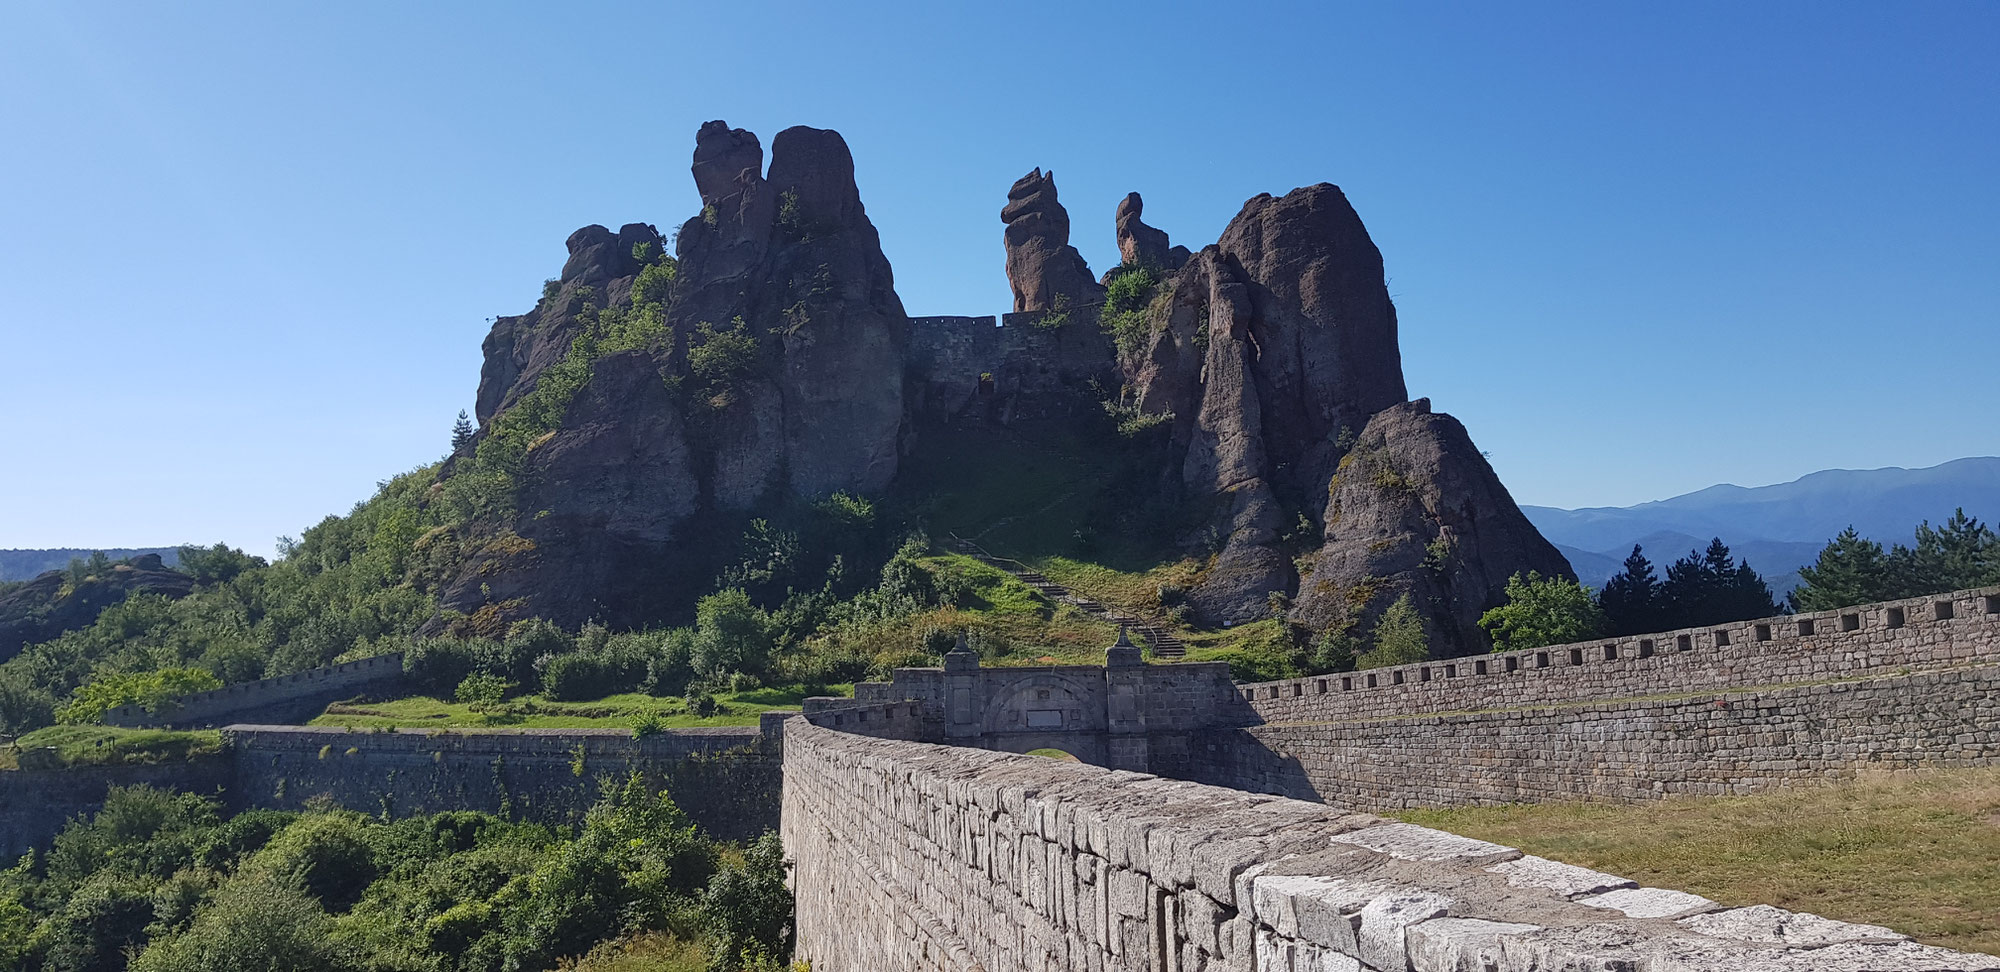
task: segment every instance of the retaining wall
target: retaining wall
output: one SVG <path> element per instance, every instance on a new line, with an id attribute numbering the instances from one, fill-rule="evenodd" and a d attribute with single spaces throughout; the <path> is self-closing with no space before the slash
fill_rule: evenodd
<path id="1" fill-rule="evenodd" d="M 229 723 L 265 720 L 275 723 L 305 721 L 319 714 L 327 704 L 352 697 L 365 689 L 384 687 L 403 678 L 403 656 L 398 652 L 260 680 L 232 684 L 213 690 L 180 696 L 162 705 L 156 714 L 132 704 L 108 710 L 103 719 L 104 724 L 125 727 L 171 726 L 176 727 L 212 727 Z"/>
<path id="2" fill-rule="evenodd" d="M 339 806 L 393 817 L 467 808 L 551 823 L 577 823 L 599 796 L 602 783 L 622 780 L 634 770 L 665 788 L 701 828 L 723 839 L 745 839 L 777 827 L 782 765 L 776 748 L 764 746 L 757 727 L 672 730 L 635 740 L 629 730 L 601 729 L 462 731 L 403 729 L 387 732 L 335 728 L 238 725 L 223 730 L 234 752 L 228 799 L 234 808 L 300 809 L 317 797 Z"/>
<path id="3" fill-rule="evenodd" d="M 1765 907 L 1722 909 L 1712 901 L 1523 855 L 1509 848 L 1306 802 L 1033 757 L 853 735 L 795 719 L 786 725 L 783 836 L 795 864 L 799 954 L 818 972 L 903 972 L 907 970 L 1339 970 L 1664 970 L 2000 969 L 2000 959 L 1916 945 L 1883 928 L 1840 923 Z"/>
<path id="4" fill-rule="evenodd" d="M 0 772 L 0 863 L 11 864 L 14 858 L 36 847 L 44 848 L 72 817 L 96 813 L 103 805 L 110 786 L 146 785 L 213 796 L 224 789 L 231 779 L 231 763 L 226 753 L 180 762 L 152 765 L 128 765 Z"/>

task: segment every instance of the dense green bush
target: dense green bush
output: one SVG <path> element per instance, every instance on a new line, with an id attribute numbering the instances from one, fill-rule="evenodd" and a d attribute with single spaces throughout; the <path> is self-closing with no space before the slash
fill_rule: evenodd
<path id="1" fill-rule="evenodd" d="M 385 822 L 338 810 L 297 814 L 256 811 L 223 820 L 212 800 L 139 787 L 112 790 L 103 812 L 70 823 L 48 856 L 0 873 L 0 958 L 11 971 L 123 970 L 130 952 L 134 972 L 289 972 L 293 970 L 488 972 L 548 969 L 613 937 L 664 932 L 706 944 L 721 971 L 738 968 L 742 956 L 781 960 L 789 949 L 791 899 L 783 884 L 784 864 L 775 836 L 758 841 L 726 868 L 721 847 L 701 834 L 669 797 L 632 777 L 610 786 L 575 833 L 504 821 L 488 814 L 459 811 Z"/>

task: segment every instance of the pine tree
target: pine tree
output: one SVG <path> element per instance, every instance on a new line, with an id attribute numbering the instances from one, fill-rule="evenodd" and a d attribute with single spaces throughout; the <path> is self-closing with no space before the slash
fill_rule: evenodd
<path id="1" fill-rule="evenodd" d="M 457 453 L 463 450 L 474 437 L 476 430 L 465 410 L 460 410 L 452 430 L 452 453 Z"/>
<path id="2" fill-rule="evenodd" d="M 1666 580 L 1660 587 L 1664 629 L 1692 627 L 1771 616 L 1780 613 L 1767 584 L 1747 563 L 1738 563 L 1731 556 L 1729 549 L 1719 538 L 1714 538 L 1705 551 L 1693 552 L 1668 567 Z"/>
<path id="3" fill-rule="evenodd" d="M 1635 634 L 1658 630 L 1659 585 L 1653 566 L 1643 553 L 1641 546 L 1636 545 L 1623 564 L 1623 569 L 1608 580 L 1598 594 L 1597 602 L 1604 615 L 1608 634 L 1615 635 Z"/>
<path id="4" fill-rule="evenodd" d="M 1878 542 L 1861 538 L 1850 525 L 1821 550 L 1814 564 L 1799 569 L 1803 583 L 1789 595 L 1789 603 L 1798 611 L 1827 610 L 1884 599 L 1891 589 L 1892 559 Z"/>
<path id="5" fill-rule="evenodd" d="M 2000 537 L 1976 518 L 1968 517 L 1962 507 L 1942 527 L 1934 528 L 1926 520 L 1917 527 L 1914 557 L 1918 575 L 1912 579 L 1914 588 L 1901 596 L 1911 596 L 1977 587 L 2000 582 Z"/>

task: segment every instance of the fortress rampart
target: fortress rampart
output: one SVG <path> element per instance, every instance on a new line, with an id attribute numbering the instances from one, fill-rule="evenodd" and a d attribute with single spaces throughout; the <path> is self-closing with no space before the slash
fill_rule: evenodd
<path id="1" fill-rule="evenodd" d="M 1120 969 L 1183 972 L 1214 970 L 1457 972 L 1461 970 L 1963 970 L 2000 968 L 2000 960 L 1914 944 L 1884 928 L 1843 923 L 1763 906 L 1725 910 L 1712 901 L 1534 857 L 1505 847 L 1317 804 L 1036 757 L 855 735 L 795 719 L 786 726 L 783 837 L 795 868 L 799 954 L 821 972 Z"/>
<path id="2" fill-rule="evenodd" d="M 211 727 L 236 722 L 264 720 L 274 722 L 301 721 L 318 714 L 327 704 L 354 696 L 365 689 L 386 686 L 403 677 L 403 656 L 397 652 L 270 678 L 231 684 L 217 689 L 175 697 L 155 714 L 133 704 L 107 710 L 103 720 L 106 725 L 126 727 L 170 726 L 175 727 Z"/>
<path id="3" fill-rule="evenodd" d="M 2000 586 L 1827 611 L 1377 669 L 1238 686 L 1261 723 L 1342 721 L 1544 704 L 1567 704 L 1685 692 L 1737 689 L 2000 662 Z"/>

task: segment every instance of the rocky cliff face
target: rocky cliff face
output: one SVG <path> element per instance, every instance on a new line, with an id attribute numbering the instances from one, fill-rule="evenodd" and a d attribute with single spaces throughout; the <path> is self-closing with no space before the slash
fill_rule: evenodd
<path id="1" fill-rule="evenodd" d="M 1144 345 L 1123 361 L 1135 399 L 1144 412 L 1173 414 L 1179 483 L 1191 501 L 1213 503 L 1206 543 L 1217 552 L 1214 565 L 1191 599 L 1204 618 L 1235 623 L 1267 615 L 1271 591 L 1300 595 L 1293 619 L 1317 628 L 1371 617 L 1406 590 L 1435 627 L 1433 647 L 1442 652 L 1473 650 L 1485 640 L 1472 621 L 1498 599 L 1508 574 L 1520 569 L 1567 576 L 1567 566 L 1525 520 L 1455 421 L 1406 402 L 1394 307 L 1385 289 L 1381 255 L 1342 191 L 1322 184 L 1249 200 L 1217 241 L 1165 280 Z M 1341 490 L 1363 488 L 1336 478 L 1341 463 L 1366 440 L 1376 453 L 1399 459 L 1412 489 L 1403 499 L 1351 494 L 1339 508 Z M 1449 536 L 1434 573 L 1455 585 L 1410 572 L 1439 536 Z M 1314 564 L 1308 585 L 1298 582 L 1299 563 Z M 1454 543 L 1474 536 L 1496 538 L 1488 544 Z M 1133 238 L 1134 253 L 1159 246 Z"/>
<path id="2" fill-rule="evenodd" d="M 1094 279 L 1084 258 L 1070 243 L 1070 221 L 1066 210 L 1058 200 L 1053 174 L 1037 168 L 1011 186 L 1002 214 L 1007 275 L 1014 295 L 1014 312 L 1037 312 L 1056 309 L 1059 299 L 1065 306 L 1078 308 L 1102 300 L 1103 288 Z"/>
<path id="3" fill-rule="evenodd" d="M 717 121 L 700 128 L 691 169 L 704 209 L 681 227 L 670 294 L 652 296 L 665 336 L 644 348 L 622 348 L 591 361 L 587 381 L 568 402 L 557 427 L 528 447 L 516 485 L 518 518 L 475 554 L 441 596 L 445 606 L 472 616 L 486 609 L 489 625 L 535 614 L 573 624 L 592 617 L 632 624 L 687 601 L 712 577 L 721 544 L 702 541 L 718 518 L 787 496 L 814 497 L 841 490 L 879 492 L 894 478 L 905 421 L 903 381 L 908 322 L 876 233 L 860 201 L 849 150 L 836 132 L 799 127 L 776 136 L 768 176 L 757 136 Z M 482 433 L 532 391 L 545 370 L 565 358 L 599 306 L 640 318 L 632 289 L 661 240 L 651 227 L 634 223 L 616 234 L 593 226 L 572 234 L 565 271 L 533 314 L 499 320 L 488 339 L 479 397 Z"/>

